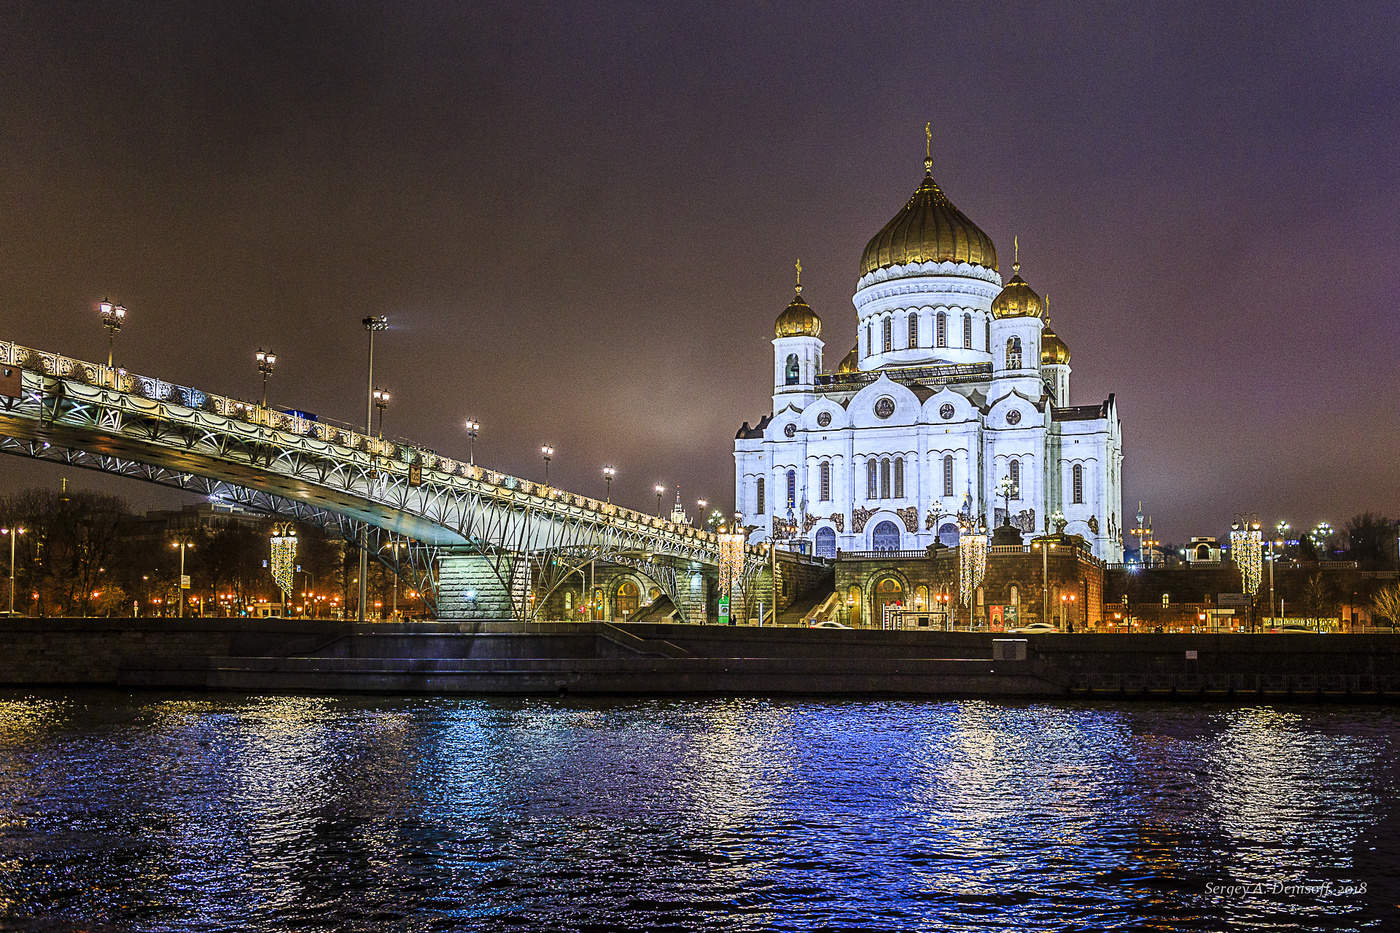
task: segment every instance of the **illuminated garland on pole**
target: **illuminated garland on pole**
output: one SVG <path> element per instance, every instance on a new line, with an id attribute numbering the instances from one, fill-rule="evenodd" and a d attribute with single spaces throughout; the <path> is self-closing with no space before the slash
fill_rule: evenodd
<path id="1" fill-rule="evenodd" d="M 1241 573 L 1243 592 L 1252 599 L 1259 590 L 1262 579 L 1262 536 L 1258 522 L 1245 522 L 1237 521 L 1232 524 L 1230 535 L 1232 556 Z"/>
<path id="2" fill-rule="evenodd" d="M 292 592 L 297 550 L 296 530 L 291 522 L 280 522 L 273 526 L 270 547 L 270 572 L 275 583 L 284 594 L 284 600 Z"/>
<path id="3" fill-rule="evenodd" d="M 974 590 L 981 585 L 985 577 L 987 557 L 987 537 L 982 528 L 974 529 L 970 521 L 960 525 L 959 549 L 960 563 L 959 585 L 962 604 L 971 608 Z"/>

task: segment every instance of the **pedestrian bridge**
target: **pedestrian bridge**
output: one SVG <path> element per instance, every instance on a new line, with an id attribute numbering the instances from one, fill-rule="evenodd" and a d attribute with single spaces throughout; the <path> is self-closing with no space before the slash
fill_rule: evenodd
<path id="1" fill-rule="evenodd" d="M 371 553 L 437 598 L 440 617 L 529 619 L 562 579 L 595 561 L 625 564 L 655 581 L 686 617 L 698 614 L 693 577 L 702 570 L 714 580 L 721 562 L 721 537 L 713 533 L 466 462 L 419 445 L 369 435 L 357 429 L 293 411 L 275 409 L 103 365 L 0 340 L 0 452 L 63 463 L 191 491 L 257 511 L 327 527 L 357 546 L 366 530 Z M 732 575 L 749 579 L 763 565 L 764 551 L 743 545 L 726 561 Z M 407 558 L 385 557 L 384 538 L 410 539 Z"/>

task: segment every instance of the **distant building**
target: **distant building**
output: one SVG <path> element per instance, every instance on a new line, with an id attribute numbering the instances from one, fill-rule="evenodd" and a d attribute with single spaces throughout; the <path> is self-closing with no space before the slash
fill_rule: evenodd
<path id="1" fill-rule="evenodd" d="M 815 553 L 922 550 L 935 542 L 957 545 L 959 520 L 1015 526 L 1025 537 L 1060 530 L 1083 537 L 1096 557 L 1113 563 L 1123 559 L 1121 494 L 1122 434 L 1114 397 L 1086 407 L 1070 405 L 1070 348 L 1050 327 L 1047 304 L 1019 274 L 1019 261 L 1003 284 L 993 240 L 951 203 L 931 177 L 932 158 L 925 158 L 925 175 L 908 202 L 865 248 L 856 285 L 857 343 L 832 372 L 824 366 L 821 319 L 801 295 L 800 270 L 795 296 L 775 322 L 772 410 L 753 426 L 744 423 L 735 440 L 736 506 L 755 530 L 750 539 L 795 538 Z M 1055 512 L 1063 514 L 1063 529 L 1052 527 Z"/>

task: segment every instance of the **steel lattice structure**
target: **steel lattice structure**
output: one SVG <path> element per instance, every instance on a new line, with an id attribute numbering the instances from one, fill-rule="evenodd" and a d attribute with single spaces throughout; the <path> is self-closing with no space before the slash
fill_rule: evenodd
<path id="1" fill-rule="evenodd" d="M 368 526 L 370 552 L 385 565 L 407 577 L 429 600 L 435 591 L 434 563 L 445 550 L 486 556 L 505 587 L 522 558 L 529 564 L 539 607 L 567 576 L 593 560 L 624 563 L 646 573 L 676 602 L 677 567 L 714 567 L 718 561 L 718 537 L 712 533 L 456 460 L 423 447 L 376 438 L 350 428 L 0 340 L 0 365 L 13 374 L 0 392 L 0 452 L 60 462 L 186 490 L 328 529 L 358 547 L 361 527 Z M 390 535 L 411 540 L 405 560 L 381 552 L 382 539 Z M 746 563 L 762 566 L 763 551 L 751 547 Z"/>

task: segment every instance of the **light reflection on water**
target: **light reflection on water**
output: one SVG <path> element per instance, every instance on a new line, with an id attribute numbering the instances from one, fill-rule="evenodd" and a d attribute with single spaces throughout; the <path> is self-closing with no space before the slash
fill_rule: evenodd
<path id="1" fill-rule="evenodd" d="M 586 926 L 639 929 L 792 930 L 851 927 L 879 930 L 1086 929 L 1382 929 L 1399 922 L 1400 843 L 1396 830 L 1400 718 L 1391 707 L 1270 707 L 745 699 L 597 700 L 127 695 L 101 692 L 31 695 L 0 693 L 0 926 L 166 929 L 571 929 Z M 1222 893 L 1212 885 L 1331 882 L 1332 893 Z M 1364 881 L 1365 894 L 1334 889 Z"/>

